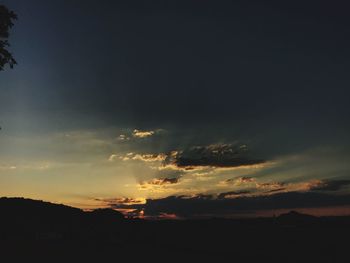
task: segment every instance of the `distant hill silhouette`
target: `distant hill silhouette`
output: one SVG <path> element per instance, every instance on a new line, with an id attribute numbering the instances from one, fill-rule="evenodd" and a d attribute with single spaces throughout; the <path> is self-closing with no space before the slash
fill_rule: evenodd
<path id="1" fill-rule="evenodd" d="M 124 219 L 124 215 L 121 213 L 112 209 L 106 208 L 102 208 L 104 209 L 97 209 L 90 212 L 85 212 L 85 215 L 89 217 L 94 220 L 95 220 L 96 223 L 111 223 L 111 224 L 117 221 L 118 220 L 119 221 Z"/>
<path id="2" fill-rule="evenodd" d="M 194 262 L 210 260 L 214 262 L 225 262 L 232 259 L 239 262 L 348 262 L 342 260 L 348 258 L 348 243 L 342 241 L 350 235 L 350 217 L 316 217 L 292 211 L 274 218 L 229 219 L 183 220 L 126 220 L 121 213 L 110 209 L 99 209 L 89 212 L 67 206 L 21 198 L 0 198 L 0 240 L 1 256 L 4 262 L 24 262 L 41 259 L 51 262 L 114 262 L 125 254 L 131 262 L 140 261 L 158 262 L 157 259 L 169 259 L 180 262 L 185 258 L 190 262 Z"/>
<path id="3" fill-rule="evenodd" d="M 84 212 L 83 210 L 60 204 L 55 204 L 47 202 L 22 198 L 0 198 L 0 225 L 2 226 L 0 234 L 21 237 L 36 237 L 40 236 L 49 238 L 51 234 L 53 238 L 79 232 L 82 233 L 88 231 L 92 228 L 96 228 L 96 225 L 101 225 L 100 228 L 107 227 L 122 222 L 124 218 L 121 213 L 110 209 L 100 209 L 89 212 Z"/>
<path id="4" fill-rule="evenodd" d="M 288 220 L 297 219 L 313 219 L 317 218 L 317 217 L 310 215 L 302 213 L 300 213 L 296 211 L 292 210 L 287 213 L 281 214 L 277 217 L 280 219 L 290 219 Z"/>
<path id="5" fill-rule="evenodd" d="M 282 214 L 277 217 L 277 222 L 281 224 L 288 225 L 300 225 L 309 224 L 317 221 L 317 217 L 310 215 L 302 213 L 300 213 L 296 211 L 290 211 L 290 212 Z"/>
<path id="6" fill-rule="evenodd" d="M 20 217 L 34 217 L 38 216 L 43 217 L 51 217 L 74 216 L 79 215 L 84 212 L 80 209 L 60 204 L 55 204 L 38 200 L 27 199 L 23 198 L 10 198 L 2 197 L 0 200 L 0 210 L 3 216 Z"/>
<path id="7" fill-rule="evenodd" d="M 84 212 L 83 210 L 65 205 L 61 204 L 56 204 L 39 200 L 28 199 L 24 198 L 12 198 L 2 197 L 0 200 L 0 209 L 2 216 L 6 217 L 8 216 L 12 218 L 17 217 L 22 218 L 50 218 L 55 220 L 60 219 L 72 217 L 87 216 L 99 216 L 104 217 L 108 216 L 112 218 L 120 220 L 124 218 L 123 214 L 119 212 L 112 209 L 97 209 L 90 212 Z"/>

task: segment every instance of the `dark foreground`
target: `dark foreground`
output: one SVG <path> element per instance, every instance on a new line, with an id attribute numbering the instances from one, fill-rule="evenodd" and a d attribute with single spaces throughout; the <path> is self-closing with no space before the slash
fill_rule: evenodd
<path id="1" fill-rule="evenodd" d="M 0 236 L 1 262 L 135 262 L 139 261 L 150 262 L 199 262 L 203 261 L 220 262 L 350 262 L 350 217 L 327 217 L 317 218 L 295 213 L 290 213 L 277 218 L 236 220 L 214 219 L 209 220 L 163 221 L 125 220 L 116 212 L 108 210 L 100 210 L 93 213 L 87 213 L 77 209 L 34 201 L 19 199 L 8 199 L 0 198 L 1 215 Z"/>

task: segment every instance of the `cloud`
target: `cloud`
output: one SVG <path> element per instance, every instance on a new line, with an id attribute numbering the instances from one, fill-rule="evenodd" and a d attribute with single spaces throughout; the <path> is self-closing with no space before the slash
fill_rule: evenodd
<path id="1" fill-rule="evenodd" d="M 13 165 L 0 165 L 0 170 L 13 170 L 17 169 L 17 166 Z"/>
<path id="2" fill-rule="evenodd" d="M 124 161 L 135 160 L 146 162 L 160 162 L 165 160 L 166 159 L 166 155 L 164 154 L 138 154 L 131 152 L 128 153 L 119 155 L 120 154 L 111 154 L 108 159 L 110 161 L 120 160 Z"/>
<path id="3" fill-rule="evenodd" d="M 146 162 L 150 162 L 163 161 L 166 159 L 166 155 L 161 153 L 159 154 L 136 154 L 130 159 L 134 160 L 138 160 Z"/>
<path id="4" fill-rule="evenodd" d="M 316 188 L 320 185 L 323 185 L 323 181 L 315 179 L 316 180 L 312 180 L 303 182 L 288 183 L 282 182 L 256 182 L 256 186 L 257 192 L 259 192 L 262 194 L 274 194 L 278 193 L 297 192 L 307 192 L 312 190 Z"/>
<path id="5" fill-rule="evenodd" d="M 274 181 L 270 182 L 259 182 L 256 178 L 250 177 L 239 177 L 237 178 L 232 178 L 219 182 L 218 186 L 228 186 L 241 187 L 245 188 L 249 187 L 250 191 L 254 191 L 256 193 L 260 193 L 260 194 L 264 193 L 266 194 L 270 193 L 285 192 L 301 191 L 320 190 L 325 187 L 326 181 L 318 180 L 317 179 L 303 182 L 292 182 L 288 183 L 284 182 L 278 182 Z M 331 187 L 336 187 L 332 184 L 330 184 Z"/>
<path id="6" fill-rule="evenodd" d="M 234 146 L 230 144 L 214 144 L 206 146 L 197 146 L 191 147 L 187 149 L 179 151 L 174 151 L 170 152 L 164 162 L 165 166 L 181 169 L 189 170 L 201 168 L 205 167 L 224 168 L 232 168 L 245 166 L 249 166 L 266 163 L 266 161 L 261 159 L 251 158 L 247 153 L 247 146 Z"/>
<path id="7" fill-rule="evenodd" d="M 128 135 L 120 134 L 117 139 L 120 141 L 126 141 L 130 140 L 130 137 L 126 136 Z"/>
<path id="8" fill-rule="evenodd" d="M 125 141 L 123 142 L 129 141 L 133 139 L 142 139 L 150 137 L 163 132 L 165 131 L 164 129 L 148 130 L 143 130 L 135 129 L 131 132 L 127 132 L 126 134 L 120 134 L 117 138 L 118 141 Z"/>
<path id="9" fill-rule="evenodd" d="M 181 150 L 171 150 L 167 152 L 163 152 L 149 153 L 145 152 L 133 153 L 133 152 L 121 154 L 111 154 L 108 159 L 110 161 L 120 160 L 127 161 L 140 161 L 150 163 L 149 167 L 159 171 L 180 171 L 184 173 L 192 174 L 196 177 L 200 177 L 205 180 L 209 178 L 203 178 L 204 172 L 207 174 L 212 174 L 216 172 L 224 172 L 227 170 L 246 168 L 260 168 L 268 163 L 264 160 L 252 158 L 247 154 L 247 145 L 235 146 L 228 144 L 211 144 L 213 145 L 191 147 Z"/>
<path id="10" fill-rule="evenodd" d="M 142 217 L 143 215 L 143 207 L 147 201 L 143 198 L 95 198 L 94 201 L 98 201 L 103 203 L 103 205 L 116 210 L 122 213 L 126 216 L 138 217 Z"/>
<path id="11" fill-rule="evenodd" d="M 155 131 L 143 131 L 135 129 L 132 134 L 133 137 L 140 138 L 144 138 L 149 137 L 155 134 Z"/>
<path id="12" fill-rule="evenodd" d="M 111 154 L 108 159 L 108 161 L 112 161 L 111 162 L 117 159 L 118 157 L 119 156 L 115 154 Z"/>
<path id="13" fill-rule="evenodd" d="M 256 183 L 256 187 L 259 189 L 272 189 L 270 190 L 282 189 L 282 187 L 286 185 L 284 182 L 267 182 L 263 183 Z M 297 184 L 295 184 L 289 184 L 289 186 L 293 186 Z M 309 190 L 309 188 L 306 189 Z M 286 187 L 285 189 L 287 189 Z"/>
<path id="14" fill-rule="evenodd" d="M 219 199 L 223 199 L 236 198 L 240 196 L 247 195 L 245 194 L 249 194 L 251 193 L 250 191 L 246 191 L 242 190 L 243 191 L 234 191 L 226 192 L 218 194 L 217 198 Z"/>
<path id="15" fill-rule="evenodd" d="M 265 192 L 263 193 L 267 194 L 270 194 L 280 192 L 286 192 L 287 188 L 283 187 L 280 188 L 272 189 Z"/>
<path id="16" fill-rule="evenodd" d="M 130 205 L 145 204 L 146 200 L 143 198 L 132 198 L 123 197 L 119 198 L 97 198 L 93 199 L 96 201 L 100 201 L 108 204 L 119 205 Z"/>
<path id="17" fill-rule="evenodd" d="M 163 179 L 162 180 L 162 184 L 174 184 L 178 183 L 179 179 L 180 178 L 165 178 Z"/>
<path id="18" fill-rule="evenodd" d="M 174 214 L 178 216 L 188 218 L 195 217 L 228 216 L 238 214 L 254 213 L 258 211 L 278 209 L 310 208 L 321 207 L 327 207 L 345 205 L 350 205 L 350 195 L 331 195 L 323 193 L 307 192 L 289 192 L 287 193 L 280 193 L 272 195 L 262 196 L 240 196 L 236 198 L 224 198 L 227 193 L 223 193 L 220 197 L 222 198 L 216 198 L 206 195 L 202 196 L 198 195 L 193 197 L 181 196 L 170 196 L 165 198 L 155 199 L 147 199 L 145 204 L 142 206 L 146 216 L 157 216 L 163 213 L 170 214 Z M 140 210 L 140 205 L 136 207 Z"/>
<path id="19" fill-rule="evenodd" d="M 245 177 L 232 178 L 225 180 L 221 182 L 220 183 L 220 184 L 227 185 L 238 185 L 254 183 L 255 185 L 256 181 L 255 178 L 251 177 L 243 176 Z"/>
<path id="20" fill-rule="evenodd" d="M 256 183 L 256 188 L 242 189 L 231 191 L 215 193 L 203 193 L 183 195 L 172 195 L 164 198 L 146 199 L 141 199 L 137 200 L 125 198 L 107 200 L 110 207 L 118 209 L 128 209 L 134 213 L 142 211 L 145 216 L 156 217 L 165 214 L 169 214 L 187 218 L 195 217 L 226 216 L 255 213 L 266 210 L 283 209 L 328 207 L 337 206 L 350 205 L 350 194 L 333 194 L 320 192 L 321 190 L 328 191 L 335 191 L 350 183 L 348 180 L 314 180 L 296 183 L 286 183 L 270 182 L 258 183 L 254 178 L 248 177 L 237 178 L 237 180 Z M 167 178 L 155 179 L 143 183 L 143 186 L 156 189 L 179 183 L 179 177 Z"/>
<path id="21" fill-rule="evenodd" d="M 310 190 L 317 191 L 336 191 L 340 190 L 345 187 L 349 185 L 350 185 L 350 180 L 325 180 L 323 181 L 322 181 L 318 184 L 313 186 L 312 185 Z"/>
<path id="22" fill-rule="evenodd" d="M 167 171 L 163 172 L 163 171 L 157 174 L 157 178 L 155 178 L 148 180 L 144 180 L 139 183 L 138 186 L 140 190 L 147 190 L 153 192 L 157 192 L 165 190 L 165 188 L 179 184 L 181 179 L 183 175 L 181 172 L 177 171 Z"/>
<path id="23" fill-rule="evenodd" d="M 241 183 L 248 183 L 255 182 L 255 179 L 251 177 L 241 177 L 237 180 Z"/>
<path id="24" fill-rule="evenodd" d="M 140 183 L 141 188 L 142 187 L 146 187 L 148 185 L 157 185 L 161 186 L 162 185 L 173 184 L 177 184 L 179 180 L 180 179 L 175 177 L 173 178 L 156 179 L 153 179 L 149 181 Z"/>
<path id="25" fill-rule="evenodd" d="M 236 167 L 248 165 L 260 164 L 266 161 L 259 159 L 251 158 L 246 155 L 246 146 L 242 148 L 241 146 L 234 146 L 230 144 L 213 144 L 206 146 L 197 146 L 193 147 L 168 155 L 168 158 L 164 161 L 168 164 L 173 164 L 177 166 L 177 167 L 191 169 L 197 167 L 230 167 Z"/>

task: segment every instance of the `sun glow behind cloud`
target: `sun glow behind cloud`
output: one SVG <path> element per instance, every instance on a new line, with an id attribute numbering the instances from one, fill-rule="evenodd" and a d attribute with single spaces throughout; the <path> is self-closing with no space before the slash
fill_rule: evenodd
<path id="1" fill-rule="evenodd" d="M 171 196 L 185 196 L 192 197 L 207 195 L 214 199 L 232 199 L 243 197 L 267 196 L 284 193 L 318 191 L 318 189 L 328 190 L 347 191 L 347 180 L 337 180 L 341 175 L 333 179 L 328 174 L 338 168 L 346 169 L 345 158 L 329 158 L 324 150 L 316 149 L 297 154 L 281 156 L 273 159 L 256 158 L 247 143 L 192 145 L 184 147 L 168 148 L 166 142 L 162 149 L 157 146 L 173 138 L 169 137 L 157 137 L 155 132 L 151 135 L 128 140 L 121 140 L 117 130 L 105 130 L 103 131 L 73 131 L 42 136 L 24 137 L 7 137 L 7 143 L 18 149 L 16 154 L 10 155 L 4 151 L 0 153 L 3 158 L 0 168 L 0 177 L 3 186 L 1 195 L 12 196 L 24 195 L 27 197 L 36 198 L 73 205 L 86 209 L 97 207 L 108 207 L 113 204 L 127 214 L 139 214 L 141 210 L 128 207 L 138 205 L 145 205 L 148 199 L 159 199 Z"/>

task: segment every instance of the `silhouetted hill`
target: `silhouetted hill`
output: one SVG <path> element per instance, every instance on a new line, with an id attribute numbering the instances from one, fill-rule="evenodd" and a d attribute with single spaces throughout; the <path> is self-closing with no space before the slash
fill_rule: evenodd
<path id="1" fill-rule="evenodd" d="M 20 198 L 0 198 L 0 245 L 3 262 L 26 262 L 33 259 L 43 258 L 51 262 L 99 262 L 118 261 L 122 255 L 127 257 L 131 262 L 143 260 L 155 262 L 159 259 L 163 260 L 196 262 L 210 260 L 214 262 L 225 262 L 233 260 L 239 262 L 345 262 L 341 260 L 348 257 L 347 252 L 348 243 L 342 241 L 350 235 L 350 217 L 315 217 L 293 211 L 274 218 L 228 219 L 188 220 L 124 220 L 120 213 L 110 209 L 99 209 L 89 212 L 67 206 Z"/>
<path id="2" fill-rule="evenodd" d="M 314 219 L 317 217 L 310 215 L 306 214 L 297 212 L 297 211 L 292 210 L 287 213 L 281 214 L 277 217 L 281 219 L 284 218 L 289 218 L 291 219 L 296 218 L 300 218 L 307 219 L 305 218 L 312 219 L 310 218 Z"/>
<path id="3" fill-rule="evenodd" d="M 15 218 L 26 219 L 31 218 L 56 220 L 60 219 L 85 216 L 88 217 L 99 217 L 104 218 L 109 217 L 109 218 L 122 220 L 124 217 L 121 213 L 112 209 L 98 209 L 88 212 L 84 212 L 83 210 L 61 204 L 56 204 L 39 200 L 35 200 L 22 198 L 10 198 L 2 197 L 0 200 L 0 210 L 3 218 L 9 217 L 13 219 Z"/>
<path id="4" fill-rule="evenodd" d="M 120 221 L 124 219 L 124 215 L 119 212 L 112 209 L 104 208 L 102 209 L 97 209 L 90 212 L 87 212 L 85 213 L 86 215 L 93 223 L 102 225 L 107 224 L 113 224 L 117 221 Z"/>
<path id="5" fill-rule="evenodd" d="M 294 211 L 290 211 L 290 212 L 282 214 L 277 217 L 277 222 L 281 224 L 288 225 L 299 225 L 310 224 L 317 221 L 318 218 L 314 216 Z"/>
<path id="6" fill-rule="evenodd" d="M 79 233 L 88 233 L 92 229 L 114 226 L 119 223 L 124 219 L 123 215 L 119 212 L 108 209 L 100 209 L 90 212 L 85 212 L 80 209 L 60 204 L 55 204 L 47 202 L 22 198 L 0 198 L 0 211 L 1 215 L 0 219 L 1 231 L 0 233 L 6 236 L 14 236 L 24 238 L 41 237 L 54 238 L 68 236 Z M 95 226 L 100 224 L 102 226 Z"/>
<path id="7" fill-rule="evenodd" d="M 96 209 L 90 212 L 88 212 L 90 215 L 103 218 L 123 219 L 124 217 L 121 213 L 112 209 L 106 208 L 99 208 L 101 209 Z"/>
<path id="8" fill-rule="evenodd" d="M 55 204 L 38 200 L 27 199 L 23 198 L 10 198 L 2 197 L 0 200 L 0 210 L 3 216 L 26 218 L 31 217 L 50 217 L 54 218 L 59 217 L 80 215 L 83 211 L 79 209 L 60 204 Z"/>

